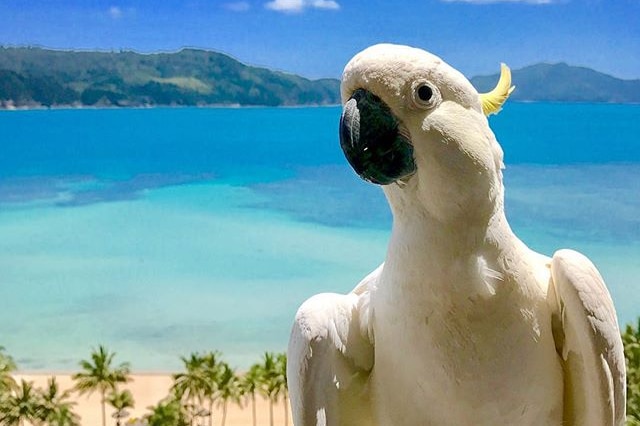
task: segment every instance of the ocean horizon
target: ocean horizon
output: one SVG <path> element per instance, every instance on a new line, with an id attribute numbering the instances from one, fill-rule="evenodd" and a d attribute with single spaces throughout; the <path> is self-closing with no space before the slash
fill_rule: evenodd
<path id="1" fill-rule="evenodd" d="M 381 189 L 358 179 L 345 161 L 338 143 L 339 107 L 251 108 L 66 109 L 0 111 L 0 343 L 24 371 L 74 371 L 92 349 L 103 343 L 136 371 L 175 371 L 181 367 L 180 357 L 196 351 L 219 350 L 232 366 L 245 369 L 267 351 L 285 351 L 295 310 L 307 298 L 322 291 L 347 292 L 384 260 L 392 219 Z M 524 103 L 511 102 L 489 122 L 505 152 L 506 211 L 514 232 L 530 247 L 549 256 L 559 248 L 573 248 L 587 255 L 599 268 L 612 294 L 621 325 L 636 321 L 640 313 L 640 296 L 637 291 L 640 265 L 640 105 Z"/>

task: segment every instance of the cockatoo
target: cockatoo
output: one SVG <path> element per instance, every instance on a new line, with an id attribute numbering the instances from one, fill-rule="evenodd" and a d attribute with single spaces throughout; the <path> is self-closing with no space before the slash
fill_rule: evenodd
<path id="1" fill-rule="evenodd" d="M 350 164 L 363 179 L 381 185 L 393 214 L 392 231 L 384 263 L 362 280 L 349 294 L 318 294 L 302 304 L 296 315 L 288 350 L 288 382 L 295 425 L 403 426 L 518 425 L 622 426 L 625 418 L 625 363 L 615 308 L 601 276 L 588 258 L 572 250 L 559 250 L 550 258 L 532 251 L 514 234 L 504 215 L 503 152 L 488 124 L 487 115 L 500 109 L 512 89 L 509 69 L 503 65 L 500 81 L 491 93 L 479 94 L 464 76 L 437 57 L 420 49 L 381 43 L 358 53 L 344 69 L 341 87 L 343 111 L 340 123 L 340 143 Z"/>

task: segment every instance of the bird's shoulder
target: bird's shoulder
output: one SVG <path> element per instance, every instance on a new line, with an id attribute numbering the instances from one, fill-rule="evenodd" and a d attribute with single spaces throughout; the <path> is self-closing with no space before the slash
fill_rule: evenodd
<path id="1" fill-rule="evenodd" d="M 373 336 L 370 318 L 370 295 L 377 282 L 382 266 L 367 275 L 351 292 L 346 294 L 328 293 L 317 294 L 306 300 L 300 307 L 296 313 L 290 348 L 298 348 L 299 356 L 306 357 L 311 355 L 309 348 L 335 351 L 353 362 L 360 368 L 367 369 L 371 368 L 373 361 Z"/>

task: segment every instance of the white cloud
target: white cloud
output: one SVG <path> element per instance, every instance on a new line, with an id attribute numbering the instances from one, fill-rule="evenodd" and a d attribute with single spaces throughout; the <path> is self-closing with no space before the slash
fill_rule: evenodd
<path id="1" fill-rule="evenodd" d="M 114 20 L 118 20 L 125 19 L 135 18 L 137 12 L 135 8 L 132 7 L 122 8 L 118 6 L 110 6 L 106 11 L 107 16 Z"/>
<path id="2" fill-rule="evenodd" d="M 472 4 L 485 4 L 506 3 L 523 3 L 541 5 L 547 4 L 558 3 L 558 0 L 440 0 L 448 3 L 457 2 L 462 2 Z"/>
<path id="3" fill-rule="evenodd" d="M 312 7 L 322 9 L 327 9 L 336 10 L 340 8 L 339 4 L 336 1 L 332 0 L 315 0 L 311 2 Z"/>
<path id="4" fill-rule="evenodd" d="M 249 10 L 250 8 L 250 4 L 246 1 L 238 1 L 234 2 L 226 3 L 223 5 L 225 9 L 236 12 L 245 12 Z"/>
<path id="5" fill-rule="evenodd" d="M 335 10 L 340 9 L 340 5 L 334 0 L 273 0 L 265 4 L 265 7 L 269 9 L 281 12 L 300 12 L 305 9 L 310 8 L 329 10 Z"/>
<path id="6" fill-rule="evenodd" d="M 116 6 L 111 6 L 108 11 L 109 16 L 114 19 L 118 19 L 122 18 L 123 14 L 123 13 L 122 9 Z"/>
<path id="7" fill-rule="evenodd" d="M 304 6 L 303 0 L 274 0 L 269 2 L 265 6 L 269 9 L 278 11 L 291 12 L 298 12 L 302 10 Z"/>

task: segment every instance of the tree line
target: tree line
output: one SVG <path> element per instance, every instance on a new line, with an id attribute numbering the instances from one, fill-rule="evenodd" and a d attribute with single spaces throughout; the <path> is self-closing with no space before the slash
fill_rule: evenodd
<path id="1" fill-rule="evenodd" d="M 193 49 L 186 49 L 173 53 L 141 54 L 125 51 L 115 52 L 63 51 L 34 48 L 6 48 L 0 46 L 0 108 L 22 107 L 89 106 L 118 106 L 123 107 L 142 106 L 261 105 L 271 106 L 290 105 L 323 105 L 339 103 L 339 81 L 335 79 L 310 80 L 299 76 L 246 65 L 226 55 L 216 52 Z"/>
<path id="2" fill-rule="evenodd" d="M 256 396 L 261 395 L 268 398 L 270 425 L 274 426 L 274 407 L 282 399 L 286 426 L 288 421 L 288 394 L 286 372 L 286 353 L 265 353 L 260 363 L 253 364 L 242 376 L 222 360 L 220 352 L 215 351 L 203 353 L 192 353 L 187 357 L 180 357 L 184 367 L 182 372 L 172 375 L 173 383 L 167 396 L 155 405 L 148 408 L 148 413 L 141 419 L 130 419 L 128 424 L 146 426 L 213 426 L 214 409 L 219 411 L 221 426 L 225 425 L 228 404 L 250 404 L 252 409 L 252 425 L 256 426 Z M 0 345 L 0 424 L 8 426 L 22 426 L 27 422 L 40 426 L 80 426 L 80 418 L 73 410 L 75 403 L 70 399 L 72 391 L 81 394 L 100 393 L 102 426 L 106 426 L 106 404 L 113 406 L 115 425 L 120 426 L 128 416 L 127 409 L 134 407 L 135 401 L 130 391 L 121 388 L 130 380 L 130 367 L 128 363 L 114 364 L 114 354 L 101 345 L 91 353 L 91 359 L 80 361 L 81 371 L 72 376 L 76 386 L 70 391 L 61 391 L 55 377 L 50 378 L 44 389 L 35 388 L 33 383 L 22 380 L 18 384 L 12 375 L 18 368 L 12 357 Z M 627 426 L 640 426 L 640 318 L 636 326 L 628 324 L 622 334 L 627 372 Z"/>
<path id="3" fill-rule="evenodd" d="M 0 345 L 0 424 L 8 426 L 23 426 L 26 422 L 39 426 L 81 426 L 81 419 L 74 410 L 75 403 L 71 398 L 73 392 L 81 395 L 99 393 L 102 426 L 107 426 L 106 408 L 108 404 L 114 409 L 113 424 L 120 426 L 126 421 L 130 426 L 213 426 L 214 413 L 220 420 L 219 425 L 225 425 L 229 403 L 251 405 L 253 426 L 257 425 L 256 406 L 256 396 L 260 395 L 268 399 L 270 425 L 274 426 L 274 407 L 282 399 L 286 426 L 288 422 L 288 399 L 286 373 L 286 354 L 266 352 L 259 363 L 253 364 L 245 374 L 239 374 L 223 360 L 220 352 L 192 353 L 187 357 L 181 357 L 183 371 L 172 375 L 173 382 L 168 395 L 155 405 L 147 408 L 147 414 L 140 419 L 130 419 L 128 410 L 136 405 L 132 392 L 124 388 L 131 379 L 130 365 L 126 362 L 115 365 L 114 361 L 115 353 L 102 346 L 92 351 L 89 360 L 80 361 L 80 371 L 72 375 L 74 386 L 71 390 L 62 391 L 55 377 L 51 377 L 44 388 L 36 388 L 33 383 L 23 380 L 18 383 L 13 375 L 17 370 L 17 365 L 11 356 Z"/>

